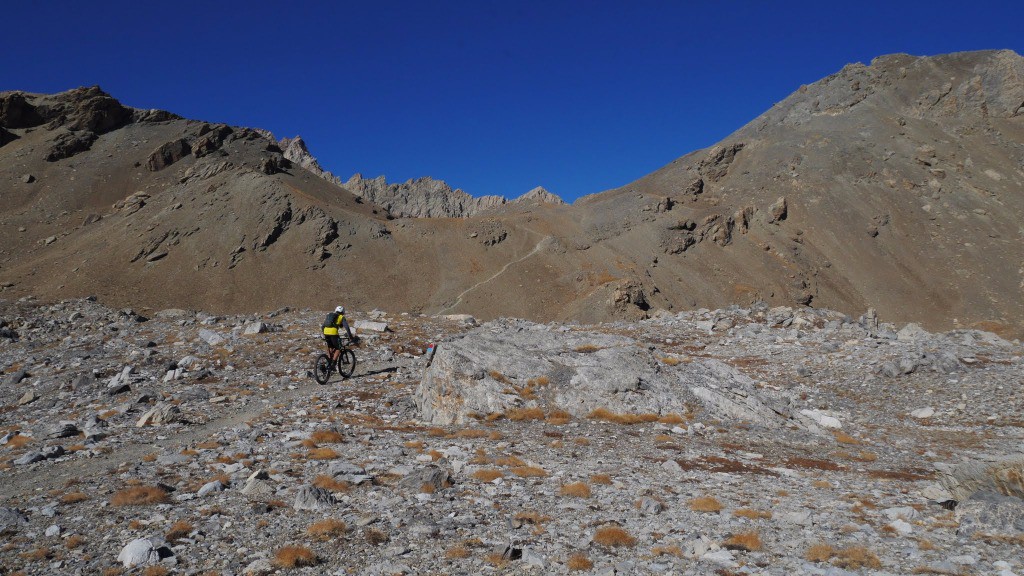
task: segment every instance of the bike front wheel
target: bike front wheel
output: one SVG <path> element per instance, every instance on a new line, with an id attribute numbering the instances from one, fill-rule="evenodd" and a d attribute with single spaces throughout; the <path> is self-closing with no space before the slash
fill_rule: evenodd
<path id="1" fill-rule="evenodd" d="M 321 354 L 316 360 L 314 366 L 314 377 L 317 382 L 322 385 L 327 383 L 330 377 L 332 369 L 331 362 L 329 356 L 325 354 Z"/>
<path id="2" fill-rule="evenodd" d="M 356 358 L 354 352 L 351 350 L 346 349 L 342 350 L 338 362 L 338 371 L 341 376 L 346 379 L 352 376 L 354 372 L 356 364 Z"/>

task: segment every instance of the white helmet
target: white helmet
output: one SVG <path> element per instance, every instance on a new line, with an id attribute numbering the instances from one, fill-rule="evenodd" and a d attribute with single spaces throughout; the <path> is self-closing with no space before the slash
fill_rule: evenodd
<path id="1" fill-rule="evenodd" d="M 339 305 L 335 308 L 335 312 L 340 314 L 344 314 L 345 310 L 345 308 L 344 307 Z"/>

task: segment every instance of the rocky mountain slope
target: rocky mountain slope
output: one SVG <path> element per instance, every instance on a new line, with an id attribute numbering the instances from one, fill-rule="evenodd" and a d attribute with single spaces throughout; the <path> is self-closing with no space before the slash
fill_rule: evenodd
<path id="1" fill-rule="evenodd" d="M 0 567 L 28 574 L 398 574 L 875 574 L 1024 574 L 1020 551 L 1024 464 L 1021 390 L 1024 349 L 987 332 L 963 330 L 941 334 L 823 310 L 760 306 L 673 314 L 645 321 L 589 325 L 500 320 L 477 326 L 473 318 L 354 312 L 354 318 L 376 320 L 363 331 L 355 377 L 318 386 L 307 374 L 320 347 L 318 311 L 292 310 L 229 316 L 170 309 L 146 315 L 81 299 L 43 305 L 0 299 L 0 443 Z"/>
<path id="2" fill-rule="evenodd" d="M 402 183 L 388 184 L 384 176 L 365 180 L 359 173 L 344 183 L 344 187 L 360 197 L 386 209 L 390 215 L 397 217 L 436 217 L 463 218 L 483 215 L 510 202 L 517 203 L 544 203 L 558 205 L 566 204 L 560 198 L 540 186 L 511 201 L 502 196 L 490 195 L 475 197 L 459 189 L 454 190 L 445 182 L 428 177 L 419 178 Z"/>
<path id="3" fill-rule="evenodd" d="M 1013 337 L 1024 334 L 1024 262 L 1021 258 L 1024 206 L 1024 59 L 1010 51 L 988 51 L 922 58 L 900 55 L 878 58 L 870 66 L 854 65 L 800 90 L 713 148 L 695 152 L 629 185 L 561 206 L 539 191 L 526 195 L 541 202 L 476 199 L 468 205 L 442 183 L 430 179 L 397 185 L 356 178 L 340 186 L 318 166 L 299 139 L 278 142 L 264 132 L 182 119 L 166 112 L 132 110 L 94 88 L 54 95 L 0 94 L 0 283 L 8 297 L 33 295 L 49 299 L 93 294 L 112 306 L 185 307 L 237 312 L 293 305 L 328 307 L 340 301 L 359 307 L 580 321 L 643 318 L 664 311 L 760 302 L 833 308 L 854 316 L 873 306 L 885 321 L 917 321 L 930 328 L 979 327 Z M 402 214 L 463 215 L 480 210 L 468 218 L 402 218 Z"/>

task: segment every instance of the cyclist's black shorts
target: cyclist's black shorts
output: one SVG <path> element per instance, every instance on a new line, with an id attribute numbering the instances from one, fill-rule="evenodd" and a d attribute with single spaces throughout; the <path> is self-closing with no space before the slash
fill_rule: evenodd
<path id="1" fill-rule="evenodd" d="M 324 335 L 324 338 L 328 345 L 332 349 L 340 349 L 340 339 L 338 335 Z"/>

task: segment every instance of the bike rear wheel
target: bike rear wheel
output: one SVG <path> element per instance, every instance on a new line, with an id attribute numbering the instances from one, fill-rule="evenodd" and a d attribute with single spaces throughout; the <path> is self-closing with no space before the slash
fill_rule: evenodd
<path id="1" fill-rule="evenodd" d="M 354 372 L 356 364 L 356 358 L 354 352 L 348 349 L 341 350 L 341 353 L 338 362 L 338 371 L 341 376 L 346 379 L 352 376 Z"/>
<path id="2" fill-rule="evenodd" d="M 316 358 L 314 366 L 314 377 L 317 382 L 322 385 L 327 383 L 330 377 L 332 369 L 330 358 L 327 354 L 322 354 Z"/>

